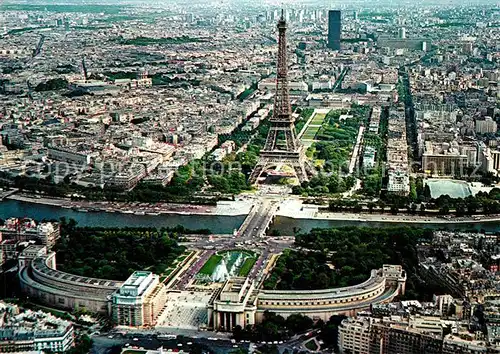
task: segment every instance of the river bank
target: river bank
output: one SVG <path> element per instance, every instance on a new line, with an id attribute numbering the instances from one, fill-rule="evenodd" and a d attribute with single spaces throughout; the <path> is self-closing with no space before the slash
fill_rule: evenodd
<path id="1" fill-rule="evenodd" d="M 437 230 L 461 231 L 492 232 L 496 232 L 500 231 L 500 224 L 497 219 L 462 221 L 448 221 L 436 219 L 432 221 L 406 220 L 401 221 L 393 219 L 372 218 L 372 219 L 355 218 L 351 213 L 349 218 L 323 218 L 319 217 L 311 218 L 301 218 L 282 216 L 280 215 L 276 216 L 270 229 L 269 233 L 277 232 L 281 235 L 294 235 L 297 233 L 306 233 L 315 228 L 333 228 L 348 227 L 352 226 L 357 227 L 382 228 L 400 226 L 404 226 Z"/>
<path id="2" fill-rule="evenodd" d="M 156 216 L 164 214 L 193 215 L 209 215 L 232 216 L 238 216 L 247 215 L 252 207 L 252 203 L 248 200 L 222 201 L 218 202 L 217 205 L 198 205 L 171 203 L 141 203 L 133 202 L 129 203 L 121 202 L 97 201 L 76 201 L 68 199 L 33 196 L 22 194 L 15 194 L 4 198 L 7 200 L 13 200 L 28 203 L 39 204 L 73 210 L 84 213 L 91 212 L 98 212 L 115 213 Z"/>
<path id="3" fill-rule="evenodd" d="M 0 218 L 19 217 L 27 217 L 35 220 L 69 218 L 75 219 L 82 226 L 123 227 L 172 227 L 180 225 L 190 229 L 209 229 L 215 234 L 231 234 L 242 225 L 254 202 L 252 198 L 248 197 L 210 207 L 202 206 L 195 208 L 182 209 L 182 205 L 164 205 L 152 204 L 143 206 L 137 203 L 105 203 L 102 208 L 100 203 L 88 202 L 76 204 L 82 208 L 73 208 L 67 201 L 49 198 L 37 198 L 20 195 L 14 195 L 0 202 Z M 282 200 L 280 207 L 272 224 L 270 232 L 276 230 L 282 235 L 294 235 L 296 231 L 307 232 L 313 228 L 323 228 L 349 226 L 388 227 L 399 225 L 436 229 L 461 230 L 481 230 L 493 232 L 500 230 L 500 215 L 486 217 L 478 216 L 471 218 L 447 218 L 400 214 L 364 214 L 323 212 L 315 205 L 303 204 L 301 200 L 293 199 Z M 151 206 L 165 212 L 145 213 Z M 83 207 L 94 209 L 84 211 Z M 120 208 L 124 210 L 115 211 Z"/>
<path id="4" fill-rule="evenodd" d="M 490 223 L 497 222 L 500 229 L 500 215 L 476 215 L 468 217 L 457 217 L 449 215 L 443 216 L 424 215 L 401 213 L 394 215 L 389 212 L 385 213 L 376 212 L 372 213 L 365 212 L 357 213 L 335 212 L 328 211 L 327 209 L 318 207 L 317 205 L 305 204 L 302 201 L 294 199 L 290 199 L 283 202 L 279 210 L 276 215 L 287 218 L 300 219 L 304 219 L 342 221 L 376 222 L 422 224 L 427 222 L 437 224 L 460 223 L 466 224 L 486 222 Z"/>
<path id="5" fill-rule="evenodd" d="M 441 218 L 439 217 L 425 216 L 402 214 L 404 215 L 376 214 L 362 214 L 344 213 L 320 212 L 314 216 L 314 219 L 323 220 L 331 220 L 369 222 L 409 223 L 415 223 L 419 224 L 427 222 L 438 224 L 461 223 L 465 224 L 487 222 L 498 222 L 500 226 L 500 215 L 490 216 L 479 215 L 471 218 L 460 218 L 445 216 Z"/>
<path id="6" fill-rule="evenodd" d="M 77 221 L 79 226 L 100 227 L 152 227 L 156 228 L 181 226 L 191 229 L 209 229 L 214 234 L 232 234 L 234 230 L 239 228 L 247 215 L 235 215 L 193 214 L 166 213 L 157 215 L 137 215 L 133 213 L 107 212 L 100 211 L 90 212 L 83 212 L 69 208 L 64 208 L 59 206 L 9 199 L 0 202 L 0 218 L 5 219 L 13 217 L 24 218 L 30 218 L 36 220 L 58 220 L 63 217 L 67 219 L 73 219 Z"/>

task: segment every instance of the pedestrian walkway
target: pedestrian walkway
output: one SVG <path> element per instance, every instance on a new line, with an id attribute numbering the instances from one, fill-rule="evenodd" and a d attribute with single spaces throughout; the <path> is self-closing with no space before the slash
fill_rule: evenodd
<path id="1" fill-rule="evenodd" d="M 193 292 L 183 291 L 181 292 L 170 292 L 168 295 L 166 305 L 159 317 L 157 328 L 163 328 L 165 327 L 174 328 L 195 330 L 208 326 L 208 318 L 207 305 L 211 296 L 211 292 Z"/>

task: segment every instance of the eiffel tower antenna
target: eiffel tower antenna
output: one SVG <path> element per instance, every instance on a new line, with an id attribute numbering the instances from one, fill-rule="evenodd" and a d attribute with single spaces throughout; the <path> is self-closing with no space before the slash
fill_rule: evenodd
<path id="1" fill-rule="evenodd" d="M 276 87 L 273 114 L 270 120 L 270 128 L 265 145 L 259 156 L 259 160 L 254 170 L 250 176 L 249 182 L 253 184 L 257 181 L 264 170 L 284 165 L 291 166 L 300 182 L 307 180 L 306 166 L 304 152 L 303 148 L 298 139 L 295 131 L 294 120 L 292 115 L 289 95 L 288 74 L 287 49 L 286 32 L 287 26 L 284 11 L 282 8 L 282 14 L 277 26 L 279 34 L 278 46 L 278 57 Z"/>

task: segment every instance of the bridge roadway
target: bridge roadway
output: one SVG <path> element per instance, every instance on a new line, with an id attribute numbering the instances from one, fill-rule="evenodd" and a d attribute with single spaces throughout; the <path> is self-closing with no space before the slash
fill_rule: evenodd
<path id="1" fill-rule="evenodd" d="M 265 233 L 269 227 L 279 206 L 279 200 L 272 198 L 263 198 L 259 199 L 256 199 L 256 203 L 237 232 L 237 237 L 243 241 L 265 236 Z"/>
<path id="2" fill-rule="evenodd" d="M 204 253 L 208 260 L 209 254 L 220 250 L 240 248 L 244 243 L 246 248 L 254 250 L 258 252 L 259 256 L 254 267 L 248 276 L 253 280 L 255 279 L 260 284 L 263 280 L 265 275 L 263 272 L 271 256 L 276 253 L 280 253 L 285 249 L 293 246 L 294 238 L 290 237 L 284 238 L 264 237 L 279 207 L 280 203 L 283 198 L 277 197 L 262 197 L 255 198 L 254 205 L 237 232 L 236 236 L 230 237 L 227 235 L 213 235 L 209 238 L 199 235 L 186 236 L 186 242 L 181 243 L 183 246 L 195 248 L 201 250 L 205 249 Z M 175 285 L 172 287 L 180 290 L 185 290 L 199 269 L 192 269 L 187 267 L 176 276 Z M 195 256 L 190 266 L 194 266 L 201 259 Z M 203 264 L 199 263 L 200 269 Z"/>

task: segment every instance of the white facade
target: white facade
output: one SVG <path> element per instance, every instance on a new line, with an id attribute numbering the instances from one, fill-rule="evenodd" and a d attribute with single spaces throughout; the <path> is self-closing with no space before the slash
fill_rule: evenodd
<path id="1" fill-rule="evenodd" d="M 388 191 L 393 193 L 407 195 L 410 191 L 410 185 L 409 176 L 406 171 L 389 171 L 389 179 L 387 187 Z"/>
<path id="2" fill-rule="evenodd" d="M 341 353 L 347 352 L 356 353 L 369 353 L 370 337 L 370 328 L 371 318 L 354 318 L 347 321 L 343 321 L 341 326 L 339 328 L 339 333 L 338 342 Z"/>
<path id="3" fill-rule="evenodd" d="M 166 292 L 164 284 L 159 282 L 159 276 L 147 271 L 135 271 L 112 297 L 112 305 L 113 317 L 118 325 L 135 326 L 141 326 L 154 325 L 160 311 L 164 308 L 166 300 Z"/>
<path id="4" fill-rule="evenodd" d="M 485 117 L 485 119 L 483 120 L 476 120 L 475 125 L 475 129 L 476 133 L 482 134 L 491 133 L 496 133 L 498 128 L 496 122 L 490 117 Z"/>
<path id="5" fill-rule="evenodd" d="M 74 344 L 74 332 L 73 325 L 68 321 L 62 320 L 50 314 L 38 311 L 27 310 L 23 312 L 15 305 L 6 304 L 0 301 L 0 352 L 24 352 L 36 350 L 49 350 L 52 352 L 64 352 L 70 349 Z"/>
<path id="6" fill-rule="evenodd" d="M 82 164 L 86 165 L 90 164 L 91 159 L 91 155 L 81 153 L 67 149 L 50 147 L 52 148 L 48 148 L 47 153 L 48 158 L 55 160 L 60 161 L 71 163 Z"/>

